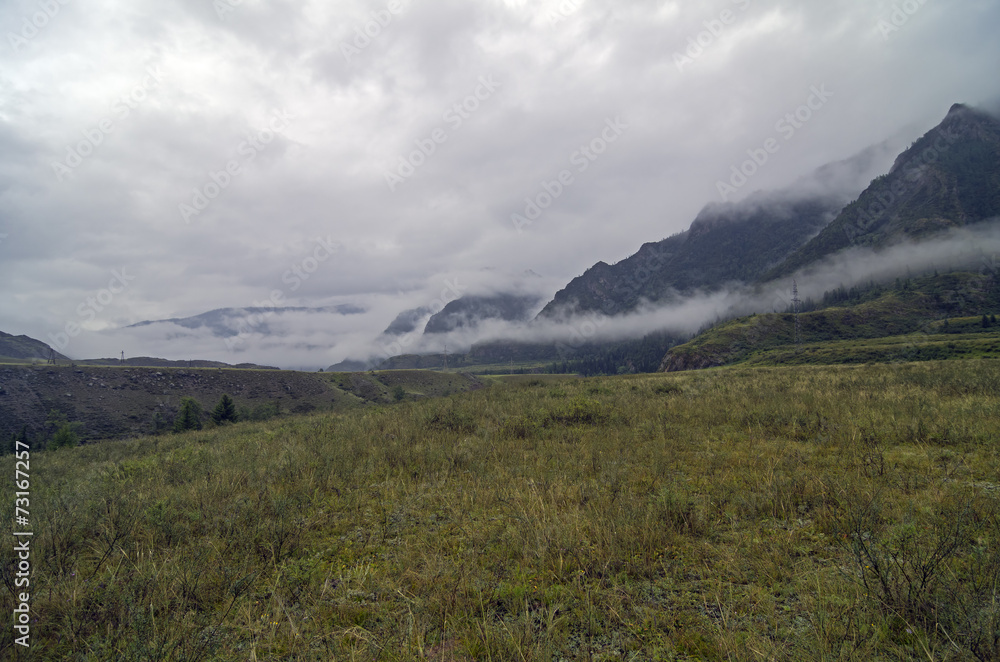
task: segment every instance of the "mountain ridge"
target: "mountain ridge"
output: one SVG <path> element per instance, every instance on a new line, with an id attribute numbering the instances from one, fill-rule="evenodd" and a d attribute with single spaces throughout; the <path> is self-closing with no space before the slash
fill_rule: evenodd
<path id="1" fill-rule="evenodd" d="M 874 179 L 856 199 L 846 205 L 833 221 L 776 267 L 762 276 L 761 281 L 765 282 L 789 275 L 834 253 L 852 246 L 883 247 L 907 237 L 923 238 L 953 227 L 972 224 L 1000 216 L 1000 120 L 988 113 L 955 103 L 944 119 L 897 156 L 889 172 Z"/>
<path id="2" fill-rule="evenodd" d="M 892 146 L 887 140 L 846 159 L 824 165 L 779 191 L 757 192 L 737 202 L 709 202 L 700 211 L 687 229 L 658 241 L 643 243 L 636 253 L 614 264 L 599 261 L 556 293 L 538 315 L 538 319 L 557 319 L 573 313 L 594 312 L 612 315 L 634 311 L 645 303 L 665 303 L 675 301 L 699 291 L 712 291 L 734 282 L 753 282 L 828 225 L 848 201 L 864 189 L 868 179 L 891 154 Z"/>

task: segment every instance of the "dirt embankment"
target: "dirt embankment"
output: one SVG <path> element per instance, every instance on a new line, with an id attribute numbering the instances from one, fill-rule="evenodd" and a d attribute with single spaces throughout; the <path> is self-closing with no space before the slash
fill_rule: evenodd
<path id="1" fill-rule="evenodd" d="M 82 425 L 81 436 L 85 439 L 115 438 L 152 431 L 156 414 L 164 421 L 172 421 L 183 396 L 194 397 L 206 410 L 210 410 L 224 393 L 231 395 L 238 405 L 251 406 L 277 402 L 281 411 L 300 413 L 331 407 L 341 393 L 316 374 L 286 371 L 256 370 L 124 368 L 73 366 L 0 366 L 0 434 L 8 437 L 25 426 L 34 438 L 51 434 L 44 424 L 51 410 L 56 410 Z"/>

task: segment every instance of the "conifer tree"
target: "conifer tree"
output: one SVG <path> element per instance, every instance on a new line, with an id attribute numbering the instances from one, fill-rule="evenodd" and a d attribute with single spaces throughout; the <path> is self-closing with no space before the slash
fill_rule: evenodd
<path id="1" fill-rule="evenodd" d="M 231 397 L 227 394 L 223 394 L 213 411 L 211 415 L 214 422 L 219 425 L 229 422 L 237 422 L 238 416 L 235 404 Z"/>
<path id="2" fill-rule="evenodd" d="M 175 432 L 183 432 L 189 430 L 200 430 L 202 427 L 202 409 L 199 403 L 191 397 L 184 397 L 181 401 L 180 409 L 174 423 L 174 428 Z"/>

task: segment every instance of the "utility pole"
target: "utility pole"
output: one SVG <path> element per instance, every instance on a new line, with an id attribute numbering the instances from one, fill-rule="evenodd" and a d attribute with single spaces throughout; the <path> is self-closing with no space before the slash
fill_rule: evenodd
<path id="1" fill-rule="evenodd" d="M 123 350 L 121 353 L 120 363 L 121 365 L 125 365 L 125 354 Z"/>
<path id="2" fill-rule="evenodd" d="M 799 309 L 800 300 L 798 296 L 797 283 L 793 278 L 792 299 L 795 328 L 795 342 L 797 346 L 801 344 Z"/>
<path id="3" fill-rule="evenodd" d="M 444 371 L 447 371 L 448 367 L 448 352 L 447 345 L 445 345 L 444 350 Z"/>

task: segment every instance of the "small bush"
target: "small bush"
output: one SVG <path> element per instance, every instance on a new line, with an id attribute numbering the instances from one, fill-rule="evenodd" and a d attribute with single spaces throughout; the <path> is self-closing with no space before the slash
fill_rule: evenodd
<path id="1" fill-rule="evenodd" d="M 576 398 L 565 405 L 551 412 L 550 417 L 553 421 L 567 425 L 579 424 L 586 425 L 597 425 L 606 421 L 608 417 L 601 403 L 590 399 Z"/>
<path id="2" fill-rule="evenodd" d="M 472 433 L 476 431 L 477 427 L 475 419 L 469 414 L 465 412 L 461 412 L 453 409 L 435 412 L 428 417 L 426 421 L 427 427 L 434 429 L 463 433 Z"/>
<path id="3" fill-rule="evenodd" d="M 281 414 L 279 402 L 275 401 L 269 403 L 259 404 L 251 408 L 248 406 L 242 406 L 237 409 L 237 417 L 239 421 L 250 421 L 259 422 L 269 420 L 278 416 Z"/>
<path id="4" fill-rule="evenodd" d="M 47 443 L 46 448 L 53 450 L 66 447 L 74 447 L 78 445 L 80 440 L 78 430 L 83 426 L 78 423 L 70 423 L 65 415 L 55 410 L 51 410 L 47 421 L 47 425 L 55 430 L 53 435 Z"/>

